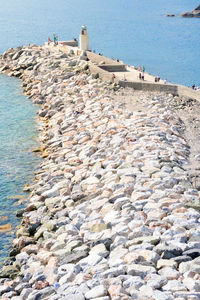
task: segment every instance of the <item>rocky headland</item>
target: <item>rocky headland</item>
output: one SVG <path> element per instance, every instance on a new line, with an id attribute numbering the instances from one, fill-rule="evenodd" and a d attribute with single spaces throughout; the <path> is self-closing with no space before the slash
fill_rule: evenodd
<path id="1" fill-rule="evenodd" d="M 68 55 L 59 51 L 33 45 L 8 50 L 0 58 L 1 73 L 21 78 L 24 92 L 35 103 L 41 106 L 38 112 L 40 151 L 43 158 L 40 168 L 35 175 L 35 182 L 25 188 L 29 195 L 29 202 L 25 209 L 16 213 L 22 220 L 17 230 L 12 249 L 0 273 L 0 299 L 27 300 L 45 299 L 54 300 L 83 300 L 88 299 L 105 300 L 154 299 L 158 300 L 185 299 L 200 299 L 200 245 L 199 156 L 200 146 L 198 142 L 199 132 L 199 104 L 193 100 L 162 93 L 147 93 L 121 89 L 115 84 L 103 82 L 87 70 L 89 62 L 83 61 L 72 53 Z"/>
<path id="2" fill-rule="evenodd" d="M 181 15 L 181 17 L 200 17 L 200 5 L 191 12 L 183 12 Z"/>

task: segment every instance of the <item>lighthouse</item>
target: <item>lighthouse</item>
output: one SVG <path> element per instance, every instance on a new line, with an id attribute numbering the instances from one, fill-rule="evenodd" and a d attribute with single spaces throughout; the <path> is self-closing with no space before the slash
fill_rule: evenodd
<path id="1" fill-rule="evenodd" d="M 81 28 L 79 39 L 80 43 L 80 49 L 81 51 L 85 51 L 89 50 L 89 40 L 86 26 L 84 24 Z"/>

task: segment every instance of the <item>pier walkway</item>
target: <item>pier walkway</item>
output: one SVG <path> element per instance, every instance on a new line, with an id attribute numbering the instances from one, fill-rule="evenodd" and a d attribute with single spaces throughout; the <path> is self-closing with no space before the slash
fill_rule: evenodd
<path id="1" fill-rule="evenodd" d="M 123 87 L 129 87 L 138 90 L 154 91 L 170 93 L 174 95 L 184 96 L 190 98 L 200 101 L 200 92 L 196 91 L 191 88 L 185 86 L 173 84 L 168 82 L 167 83 L 162 79 L 159 80 L 159 82 L 155 82 L 155 76 L 152 75 L 144 71 L 144 80 L 139 79 L 139 73 L 143 73 L 137 69 L 133 66 L 129 66 L 120 61 L 117 61 L 99 54 L 94 53 L 90 51 L 86 51 L 89 67 L 92 74 L 97 74 L 102 80 L 107 81 L 112 81 L 113 73 L 115 76 L 114 82 L 118 84 Z M 57 51 L 59 50 L 67 54 L 73 51 L 77 55 L 81 55 L 80 49 L 76 46 L 72 46 L 72 41 L 67 42 L 60 42 L 55 47 L 52 42 L 49 46 L 48 43 L 45 44 L 46 48 Z"/>

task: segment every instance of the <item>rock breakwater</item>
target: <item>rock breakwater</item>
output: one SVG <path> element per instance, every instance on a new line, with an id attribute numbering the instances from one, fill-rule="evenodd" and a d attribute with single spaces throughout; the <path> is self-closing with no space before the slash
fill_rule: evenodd
<path id="1" fill-rule="evenodd" d="M 82 61 L 77 56 L 65 54 L 56 50 L 50 51 L 44 47 L 31 46 L 8 50 L 0 58 L 1 72 L 21 78 L 25 94 L 42 107 L 39 112 L 41 150 L 43 161 L 35 177 L 35 183 L 25 189 L 30 192 L 28 206 L 17 214 L 23 217 L 21 224 L 17 230 L 10 257 L 1 270 L 0 289 L 1 299 L 26 300 L 44 299 L 57 300 L 71 299 L 78 300 L 93 299 L 100 300 L 157 299 L 161 300 L 182 299 L 200 299 L 200 212 L 194 208 L 199 208 L 199 192 L 188 172 L 190 150 L 183 134 L 184 124 L 174 111 L 173 105 L 183 107 L 184 103 L 170 95 L 161 94 L 139 93 L 124 90 L 113 92 L 114 85 L 93 78 L 88 72 L 88 62 Z"/>
<path id="2" fill-rule="evenodd" d="M 200 15 L 200 4 L 199 6 L 195 8 L 192 12 L 185 12 L 181 14 L 181 17 L 198 17 L 199 19 Z"/>

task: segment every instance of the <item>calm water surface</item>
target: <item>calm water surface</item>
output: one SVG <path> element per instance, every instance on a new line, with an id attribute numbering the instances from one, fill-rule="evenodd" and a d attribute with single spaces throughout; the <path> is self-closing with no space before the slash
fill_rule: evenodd
<path id="1" fill-rule="evenodd" d="M 6 257 L 10 247 L 10 243 L 14 235 L 14 230 L 19 221 L 15 216 L 15 211 L 23 206 L 18 203 L 19 199 L 23 204 L 27 197 L 27 195 L 22 192 L 24 184 L 29 183 L 33 180 L 33 172 L 39 162 L 39 158 L 30 150 L 37 146 L 37 131 L 35 119 L 36 115 L 36 106 L 33 105 L 30 100 L 26 99 L 22 94 L 19 80 L 14 78 L 10 78 L 0 74 L 0 225 L 11 224 L 13 230 L 10 232 L 0 232 L 0 265 L 4 257 Z"/>
<path id="2" fill-rule="evenodd" d="M 130 65 L 140 66 L 144 65 L 148 72 L 165 78 L 174 83 L 180 83 L 189 86 L 193 84 L 200 85 L 200 61 L 199 57 L 200 45 L 199 33 L 200 29 L 200 18 L 185 19 L 178 17 L 182 11 L 191 11 L 200 4 L 198 0 L 151 0 L 89 0 L 85 1 L 81 0 L 8 0 L 0 2 L 0 53 L 11 47 L 15 47 L 31 43 L 44 44 L 48 37 L 56 33 L 60 40 L 69 40 L 78 36 L 82 24 L 87 24 L 89 34 L 91 49 L 100 52 L 109 57 L 118 58 Z M 30 149 L 35 146 L 36 129 L 35 118 L 37 109 L 21 94 L 20 83 L 17 79 L 0 76 L 0 224 L 11 223 L 14 229 L 18 222 L 13 213 L 17 209 L 16 200 L 11 197 L 18 194 L 22 195 L 23 184 L 31 180 L 32 172 L 38 165 L 38 159 L 32 155 Z M 8 234 L 0 233 L 0 258 L 5 257 L 13 237 L 13 233 Z M 176 18 L 168 18 L 164 16 L 168 13 L 176 13 Z M 4 215 L 9 219 L 3 220 Z"/>
<path id="3" fill-rule="evenodd" d="M 49 1 L 45 0 L 8 0 L 2 1 L 0 12 L 0 34 L 1 38 L 0 49 L 0 53 L 10 47 L 14 47 L 31 43 L 43 44 L 49 35 L 56 33 L 60 40 L 68 40 L 74 37 L 78 37 L 81 25 L 86 24 L 88 27 L 91 48 L 110 57 L 122 59 L 125 63 L 138 66 L 145 65 L 147 70 L 154 75 L 158 75 L 175 83 L 181 83 L 187 85 L 195 84 L 200 85 L 200 61 L 199 57 L 200 47 L 200 40 L 198 37 L 200 30 L 200 18 L 183 18 L 179 17 L 180 13 L 184 11 L 191 11 L 200 4 L 198 0 L 170 0 L 166 1 L 162 0 L 89 0 L 85 1 L 81 0 L 53 0 Z M 173 13 L 177 16 L 171 19 L 164 16 L 168 13 Z"/>

